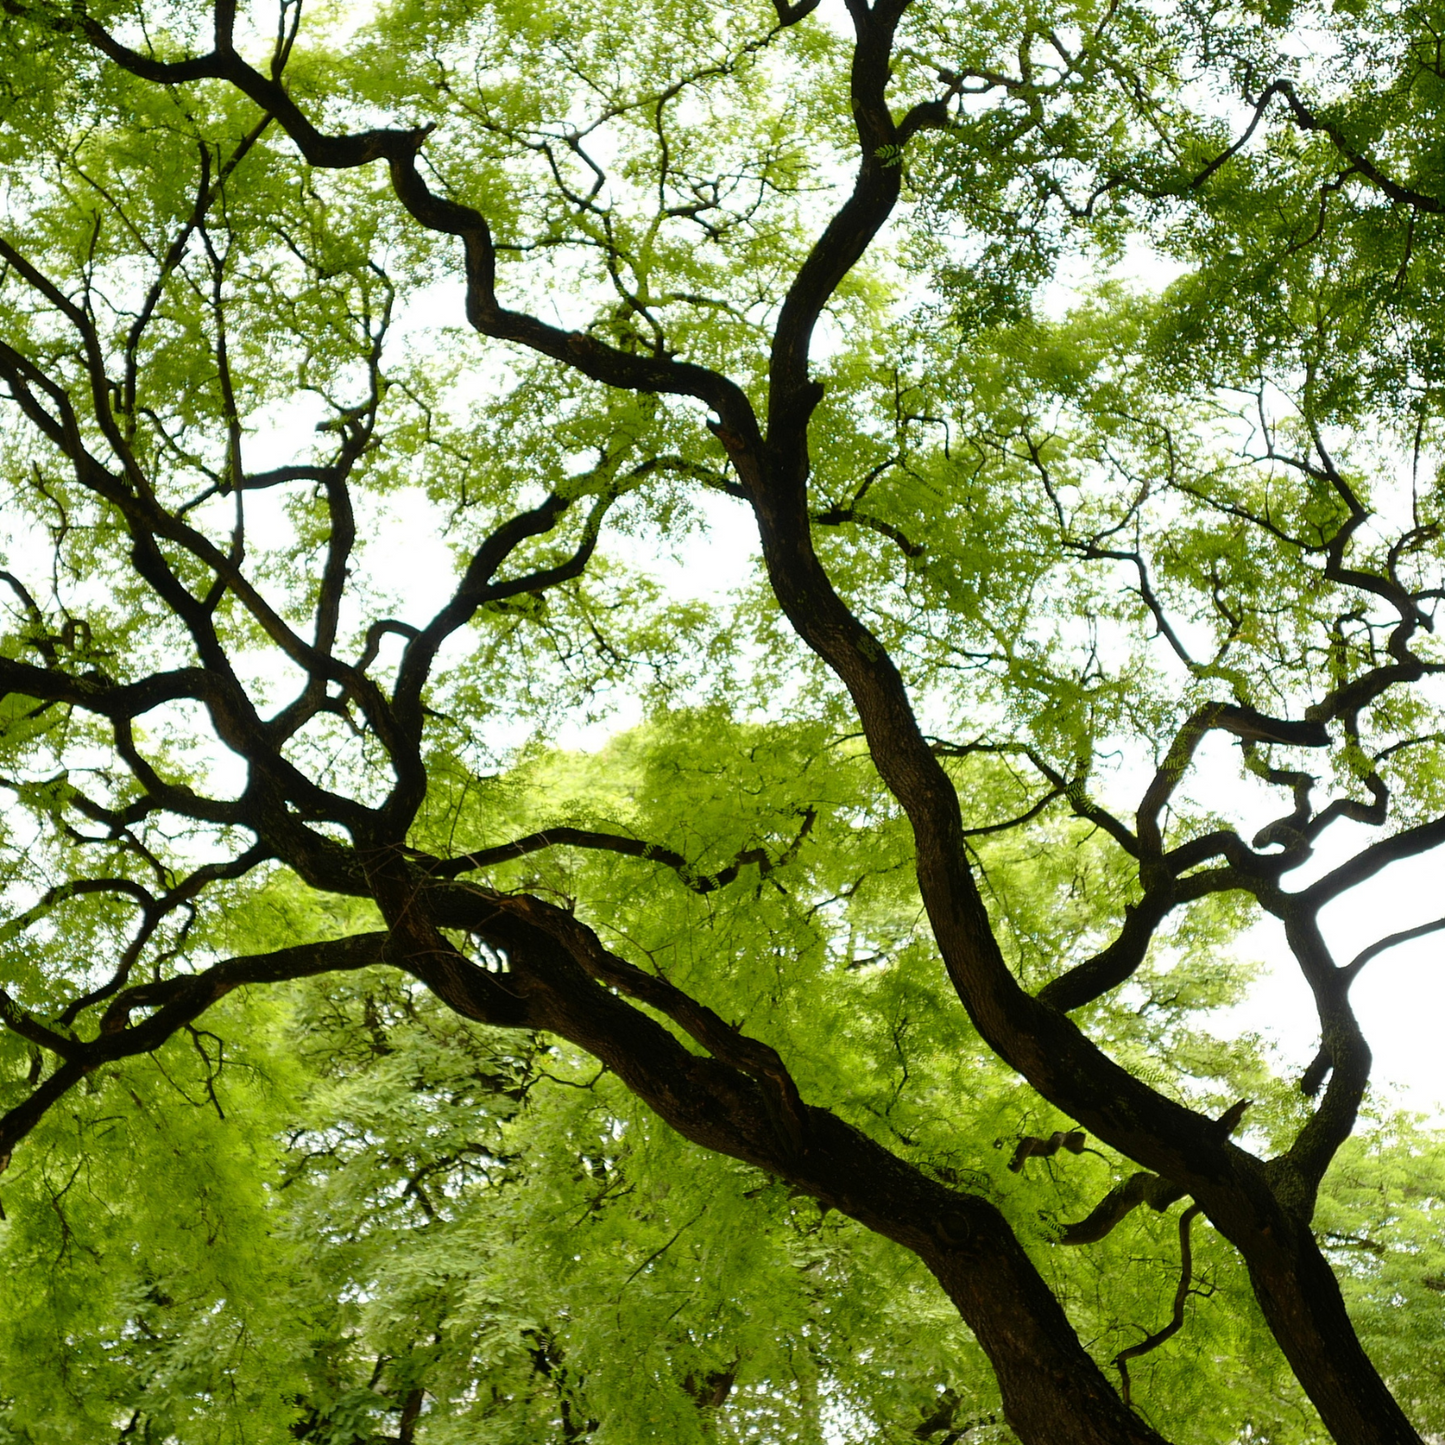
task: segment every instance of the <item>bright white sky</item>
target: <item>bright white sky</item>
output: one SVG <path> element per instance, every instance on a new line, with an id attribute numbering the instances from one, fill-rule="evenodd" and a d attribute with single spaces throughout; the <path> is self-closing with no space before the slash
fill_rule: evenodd
<path id="1" fill-rule="evenodd" d="M 1445 937 L 1444 933 L 1415 940 L 1382 954 L 1366 965 L 1352 991 L 1358 1018 L 1375 1055 L 1374 1078 L 1393 1101 L 1445 1123 L 1445 1052 L 1439 1039 L 1445 1012 Z M 1364 947 L 1387 935 L 1445 915 L 1445 857 L 1439 851 L 1400 862 L 1332 904 L 1322 915 L 1326 936 L 1339 961 L 1347 963 Z M 1283 1057 L 1300 1070 L 1312 1059 L 1317 1043 L 1311 996 L 1287 951 L 1279 924 L 1267 919 L 1243 943 L 1244 950 L 1275 965 L 1247 1006 L 1237 1011 L 1240 1027 L 1258 1030 L 1278 1041 Z M 1366 842 L 1372 831 L 1344 822 L 1334 848 L 1321 850 L 1321 857 L 1337 863 Z"/>

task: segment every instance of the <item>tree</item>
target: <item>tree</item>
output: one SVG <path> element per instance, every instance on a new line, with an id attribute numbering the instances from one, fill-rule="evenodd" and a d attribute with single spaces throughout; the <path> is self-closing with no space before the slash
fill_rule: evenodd
<path id="1" fill-rule="evenodd" d="M 201 1439 L 251 1420 L 317 1440 L 526 1438 L 706 1431 L 816 1440 L 824 1426 L 1044 1443 L 1321 1436 L 1344 1442 L 1409 1442 L 1441 1424 L 1439 1347 L 1411 1340 L 1397 1300 L 1438 1294 L 1435 1157 L 1398 1122 L 1369 1150 L 1354 1135 L 1372 1062 L 1347 993 L 1372 956 L 1445 920 L 1391 933 L 1348 964 L 1330 955 L 1320 911 L 1393 862 L 1445 841 L 1432 619 L 1439 596 L 1438 52 L 1424 11 L 1234 15 L 1083 4 L 977 13 L 945 3 L 583 6 L 396 4 L 363 23 L 190 7 L 5 3 L 8 231 L 1 244 L 11 629 L 4 648 L 7 886 L 4 1119 L 14 1276 L 1 1389 L 18 1439 L 86 1438 Z M 1209 1038 L 1208 1014 L 1244 984 L 1228 942 L 1258 910 L 1277 918 L 1318 1007 L 1321 1049 L 1296 1092 L 1249 1044 Z M 701 534 L 725 505 L 752 517 L 767 581 L 727 606 L 668 594 L 643 559 Z M 1183 274 L 1154 297 L 1107 280 L 1065 314 L 1047 287 L 1062 261 L 1120 262 L 1146 234 Z M 372 562 L 408 517 L 443 529 L 457 576 L 429 616 L 411 602 L 436 580 Z M 593 753 L 557 748 L 565 722 L 632 688 L 638 724 Z M 1381 832 L 1299 887 L 1289 877 L 1347 820 Z M 1338 49 L 1327 79 L 1288 58 L 1300 32 Z M 67 1404 L 46 1399 L 26 1360 L 60 1362 Z M 678 1265 L 677 1241 L 698 1225 L 720 1252 Z M 158 1240 L 149 1187 L 187 1204 Z M 938 1322 L 939 1288 L 967 1329 Z"/>

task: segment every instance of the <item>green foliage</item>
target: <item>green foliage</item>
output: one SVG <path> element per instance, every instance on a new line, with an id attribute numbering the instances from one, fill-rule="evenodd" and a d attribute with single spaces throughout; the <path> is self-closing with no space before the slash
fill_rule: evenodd
<path id="1" fill-rule="evenodd" d="M 986 1047 L 941 964 L 916 877 L 915 836 L 836 676 L 798 639 L 735 528 L 740 482 L 695 399 L 598 385 L 569 362 L 504 343 L 481 353 L 461 314 L 454 239 L 406 222 L 382 167 L 312 168 L 256 105 L 216 78 L 158 86 L 102 61 L 66 10 L 39 4 L 0 16 L 0 148 L 6 179 L 0 342 L 6 349 L 2 659 L 101 690 L 197 671 L 233 682 L 277 737 L 313 648 L 397 689 L 399 660 L 456 583 L 517 519 L 551 512 L 506 553 L 499 588 L 449 635 L 420 697 L 425 777 L 396 855 L 410 867 L 486 854 L 485 888 L 563 905 L 626 961 L 675 986 L 784 1060 L 801 1093 L 926 1175 L 998 1206 L 1102 1368 L 1168 1322 L 1180 1280 L 1179 1201 L 1078 1248 L 1063 1239 L 1137 1165 L 1096 1141 L 1010 1167 L 1017 1141 L 1074 1127 Z M 1445 666 L 1429 627 L 1442 587 L 1441 61 L 1422 6 L 1245 7 L 917 2 L 899 32 L 890 100 L 951 105 L 949 124 L 884 152 L 906 195 L 893 232 L 840 283 L 818 328 L 809 484 L 813 543 L 833 585 L 896 663 L 963 808 L 964 836 L 1007 967 L 1031 994 L 1106 951 L 1153 887 L 1130 821 L 1188 719 L 1208 704 L 1339 724 L 1326 755 L 1251 741 L 1177 765 L 1163 826 L 1176 850 L 1240 827 L 1267 859 L 1297 836 L 1300 768 L 1352 818 L 1399 829 L 1445 811 L 1439 696 L 1376 682 L 1412 646 L 1427 677 Z M 685 1142 L 583 1051 L 550 1035 L 471 1024 L 408 974 L 381 966 L 234 990 L 153 1050 L 88 1072 L 0 1164 L 0 1441 L 8 1445 L 379 1445 L 1012 1441 L 985 1354 L 918 1257 L 756 1168 Z M 283 61 L 289 93 L 325 131 L 432 125 L 421 153 L 438 193 L 486 212 L 506 305 L 545 316 L 572 349 L 717 368 L 765 408 L 771 329 L 854 164 L 848 41 L 831 13 L 787 26 L 764 4 L 401 2 L 307 16 Z M 365 857 L 361 883 L 249 857 L 254 831 L 225 807 L 261 784 L 245 731 L 195 695 L 150 697 L 124 718 L 15 688 L 0 699 L 0 988 L 0 1109 L 21 1110 L 73 1043 L 103 1037 L 108 999 L 218 962 L 380 928 L 364 831 L 276 788 L 272 817 Z M 1284 1154 L 1312 1111 L 1263 1042 L 1226 1021 L 1254 980 L 1247 939 L 1263 890 L 1199 885 L 1213 854 L 1191 868 L 1128 978 L 1072 1013 L 1113 1062 L 1214 1119 L 1247 1097 L 1246 1148 Z M 1419 1429 L 1445 1431 L 1441 1140 L 1381 1106 L 1335 1158 L 1314 1218 L 1363 1341 Z M 1311 1445 L 1326 1438 L 1256 1306 L 1239 1253 L 1201 1218 L 1181 1332 L 1130 1365 L 1133 1405 L 1174 1442 Z M 313 790 L 379 809 L 403 770 L 339 671 L 277 754 Z M 165 57 L 206 48 L 210 7 L 114 3 L 87 12 Z M 1266 76 L 1288 79 L 1314 119 L 1295 124 L 1281 90 L 1241 146 Z M 241 49 L 263 69 L 275 16 L 243 16 Z M 1291 57 L 1308 34 L 1337 67 L 1325 76 Z M 440 542 L 417 563 L 396 546 L 421 531 Z M 1145 256 L 1167 280 L 1132 284 Z"/>
<path id="2" fill-rule="evenodd" d="M 118 1420 L 153 1438 L 364 1441 L 394 1429 L 412 1390 L 426 1391 L 428 1438 L 524 1442 L 586 1427 L 601 1439 L 902 1440 L 947 1397 L 959 1420 L 996 1418 L 998 1401 L 977 1348 L 912 1257 L 754 1171 L 700 1152 L 657 1124 L 606 1071 L 559 1044 L 467 1026 L 416 985 L 373 971 L 213 1010 L 205 1032 L 99 1078 L 70 1114 L 50 1120 L 6 1176 L 4 1385 L 10 1431 L 26 1442 L 98 1438 Z M 666 715 L 592 759 L 539 753 L 474 796 L 464 826 L 521 834 L 540 817 L 631 827 L 683 851 L 699 874 L 753 843 L 784 852 L 802 800 L 819 813 L 807 852 L 747 884 L 697 897 L 673 874 L 601 855 L 546 853 L 519 865 L 511 886 L 613 900 L 613 924 L 634 952 L 797 1061 L 804 1090 L 943 1179 L 983 1191 L 1005 1208 L 1104 1360 L 1165 1317 L 1178 1273 L 1172 1217 L 1139 1219 L 1090 1250 L 1061 1252 L 1052 1240 L 1114 1184 L 1128 1161 L 1085 1155 L 1009 1173 L 1013 1140 L 1065 1125 L 961 1029 L 917 917 L 905 840 L 856 749 L 816 727 L 737 726 L 716 713 Z M 1211 1233 L 1201 1244 L 1190 1336 L 1138 1374 L 1160 1426 L 1202 1445 L 1244 1406 L 1280 1440 L 1310 1439 L 1235 1261 Z M 1119 1057 L 1174 1062 L 1215 1110 L 1241 1088 L 1271 1088 L 1252 1050 L 1211 1040 L 1191 1021 L 1237 994 L 1211 959 L 1230 917 L 1200 919 L 1103 1025 Z M 1005 836 L 984 857 L 1024 971 L 1086 946 L 1115 886 L 1094 872 L 1108 861 L 1083 835 L 1021 850 Z M 259 938 L 317 928 L 308 896 L 279 877 L 235 916 Z M 1007 775 L 984 768 L 973 785 L 1008 789 Z M 1221 1376 L 1219 1351 L 1251 1368 Z"/>

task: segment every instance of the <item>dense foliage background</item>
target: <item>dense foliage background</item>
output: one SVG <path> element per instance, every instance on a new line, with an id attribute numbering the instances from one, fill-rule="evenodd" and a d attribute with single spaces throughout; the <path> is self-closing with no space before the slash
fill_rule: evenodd
<path id="1" fill-rule="evenodd" d="M 1373 1100 L 1346 984 L 1370 959 L 1332 959 L 1314 920 L 1330 898 L 1445 839 L 1438 604 L 1442 595 L 1440 17 L 1427 5 L 955 4 L 425 3 L 280 9 L 7 1 L 1 21 L 0 379 L 3 383 L 0 924 L 0 1442 L 89 1442 L 996 1441 L 1039 1440 L 942 1263 L 808 1171 L 794 1100 L 1000 1217 L 1141 1425 L 1179 1443 L 1401 1440 L 1445 1430 L 1445 1155 L 1438 1135 Z M 1232 1189 L 1263 1210 L 1261 1183 L 1330 1261 L 1358 1335 L 1403 1414 L 1351 1424 L 1260 1314 Z M 1098 1046 L 1069 1063 L 1003 1017 L 941 925 L 931 806 L 949 784 L 1001 972 Z M 1232 1015 L 1259 969 L 1241 936 L 1263 912 L 1278 916 L 1319 1005 L 1323 1052 L 1301 1081 Z M 673 1095 L 630 1074 L 621 1000 L 753 1090 L 755 1130 L 711 1139 Z M 565 1012 L 508 1014 L 538 917 L 581 963 L 617 1058 Z M 1172 1188 L 1090 1230 L 1141 1167 Z M 812 556 L 863 631 L 844 645 Z M 1445 927 L 1422 910 L 1378 927 L 1385 941 Z M 1113 1060 L 1144 1091 L 1109 1107 Z M 918 725 L 887 714 L 889 665 Z M 788 540 L 787 477 L 808 543 Z"/>

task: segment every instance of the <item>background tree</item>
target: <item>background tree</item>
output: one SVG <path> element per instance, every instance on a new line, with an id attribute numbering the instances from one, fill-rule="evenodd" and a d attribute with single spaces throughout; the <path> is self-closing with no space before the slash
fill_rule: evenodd
<path id="1" fill-rule="evenodd" d="M 1411 1441 L 1442 1424 L 1439 1344 L 1398 1301 L 1438 1308 L 1435 1154 L 1400 1121 L 1355 1142 L 1372 1061 L 1347 997 L 1360 968 L 1425 922 L 1341 962 L 1326 947 L 1320 911 L 1392 862 L 1445 842 L 1432 620 L 1440 589 L 1434 119 L 1440 67 L 1425 14 L 1160 15 L 1156 8 L 911 5 L 393 6 L 368 19 L 194 8 L 7 4 L 0 369 L 8 393 L 5 726 L 4 1118 L 7 1280 L 0 1395 L 17 1439 L 318 1439 L 824 1438 Z M 1248 983 L 1228 941 L 1260 910 L 1278 918 L 1319 1009 L 1321 1050 L 1296 1090 L 1249 1041 L 1210 1038 L 1209 1015 Z M 764 576 L 715 601 L 665 585 L 742 508 L 755 524 Z M 1156 298 L 1107 281 L 1069 311 L 1050 282 L 1061 263 L 1128 261 L 1144 236 L 1183 273 Z M 440 530 L 456 576 L 440 590 L 435 557 L 387 566 L 388 540 Z M 637 724 L 591 754 L 557 749 L 569 719 L 627 717 Z M 1347 820 L 1381 830 L 1346 861 L 1291 878 Z M 1337 52 L 1325 82 L 1286 57 L 1301 32 Z M 426 326 L 426 309 L 465 297 L 465 327 Z"/>

